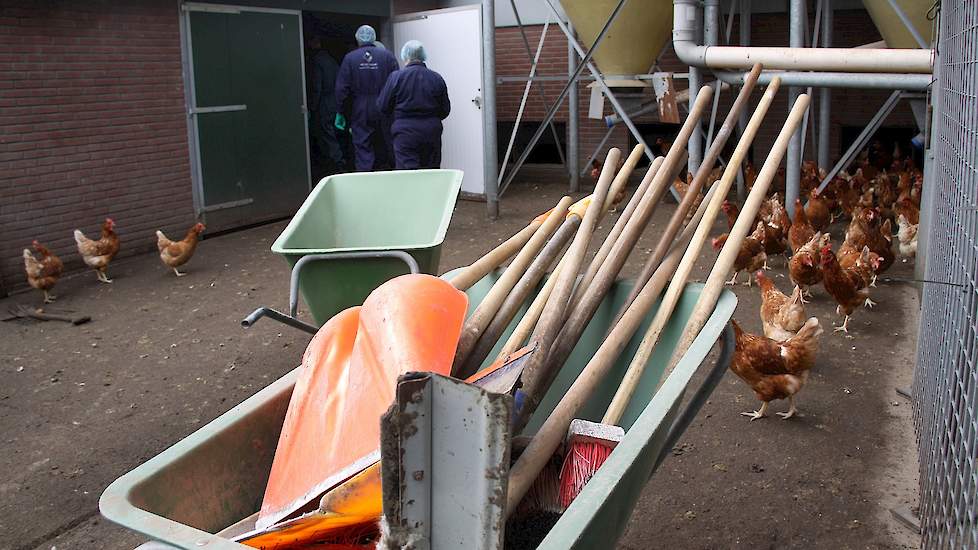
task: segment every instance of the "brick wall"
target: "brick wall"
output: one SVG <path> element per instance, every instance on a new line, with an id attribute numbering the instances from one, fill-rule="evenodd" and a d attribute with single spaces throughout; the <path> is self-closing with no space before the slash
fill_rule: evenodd
<path id="1" fill-rule="evenodd" d="M 181 234 L 194 219 L 181 65 L 177 2 L 156 0 L 36 1 L 1 0 L 0 5 L 0 277 L 8 290 L 25 284 L 21 252 L 35 238 L 49 245 L 65 262 L 67 269 L 83 268 L 71 232 L 78 227 L 90 236 L 97 235 L 103 218 L 114 217 L 122 242 L 121 257 L 156 248 L 154 231 L 159 228 Z"/>
<path id="2" fill-rule="evenodd" d="M 840 155 L 841 125 L 862 126 L 870 120 L 890 91 L 840 90 L 832 92 L 832 144 L 830 157 L 834 161 Z M 834 29 L 834 46 L 849 47 L 880 40 L 880 36 L 865 10 L 847 10 L 835 12 Z M 530 67 L 518 27 L 507 27 L 496 30 L 497 75 L 527 75 Z M 754 14 L 752 18 L 752 44 L 759 46 L 784 46 L 788 44 L 787 14 Z M 785 86 L 779 93 L 755 142 L 754 155 L 759 161 L 765 158 L 787 114 L 787 90 Z M 567 45 L 563 34 L 556 25 L 551 25 L 538 70 L 543 75 L 567 75 Z M 603 121 L 587 119 L 588 90 L 585 83 L 580 88 L 580 158 L 583 163 L 607 131 Z M 524 83 L 507 83 L 499 86 L 497 93 L 497 112 L 500 120 L 515 120 Z M 897 107 L 883 125 L 913 127 L 912 113 L 904 101 Z M 538 93 L 532 90 L 523 120 L 541 120 L 546 111 Z M 665 71 L 685 72 L 688 68 L 679 62 L 668 45 L 660 58 L 660 67 Z M 620 124 L 606 147 L 616 146 L 628 151 L 629 133 Z M 543 83 L 548 102 L 552 102 L 563 86 L 562 82 Z M 541 25 L 526 28 L 531 49 L 535 50 L 542 29 Z M 717 124 L 721 121 L 734 96 L 734 92 L 725 92 L 721 98 L 721 107 Z M 809 140 L 805 150 L 806 158 L 815 158 L 815 145 Z M 567 110 L 565 105 L 558 113 L 557 120 L 567 121 Z M 677 91 L 686 88 L 686 80 L 676 80 Z M 754 94 L 751 111 L 762 95 L 759 91 Z M 817 101 L 813 101 L 813 119 L 817 121 Z M 645 117 L 636 122 L 654 122 L 655 117 Z M 738 22 L 734 19 L 734 39 L 737 40 Z M 606 102 L 605 114 L 610 114 L 610 106 Z M 707 73 L 706 80 L 711 82 L 712 76 Z M 817 100 L 817 88 L 813 94 Z"/>

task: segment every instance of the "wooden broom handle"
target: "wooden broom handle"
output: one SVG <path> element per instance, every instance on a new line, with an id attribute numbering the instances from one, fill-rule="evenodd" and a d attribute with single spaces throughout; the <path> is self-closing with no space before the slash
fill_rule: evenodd
<path id="1" fill-rule="evenodd" d="M 606 338 L 531 441 L 529 445 L 511 469 L 507 497 L 507 515 L 513 511 L 543 467 L 548 461 L 563 438 L 572 419 L 617 358 L 625 344 L 631 337 L 638 323 L 629 331 L 622 319 L 620 331 L 618 325 Z M 709 88 L 705 86 L 687 118 L 688 123 L 691 117 L 695 123 L 702 115 L 710 96 Z M 635 310 L 634 316 L 640 321 L 646 312 Z M 526 399 L 534 399 L 533 395 L 527 392 Z M 545 354 L 535 354 L 530 358 L 540 356 Z"/>
<path id="2" fill-rule="evenodd" d="M 492 271 L 498 267 L 506 260 L 512 256 L 526 244 L 543 222 L 535 219 L 521 230 L 476 261 L 467 266 L 448 281 L 452 285 L 459 290 L 465 291 Z"/>
<path id="3" fill-rule="evenodd" d="M 527 243 L 516 256 L 507 270 L 503 273 L 464 324 L 460 336 L 453 367 L 453 373 L 463 365 L 482 332 L 487 326 L 506 297 L 538 252 L 565 218 L 565 214 L 572 201 L 571 197 L 565 196 L 558 203 L 545 220 L 536 230 Z"/>
<path id="4" fill-rule="evenodd" d="M 655 315 L 631 361 L 619 387 L 603 418 L 602 423 L 616 425 L 619 421 L 633 395 L 663 331 L 671 316 L 684 290 L 689 276 L 698 258 L 737 174 L 740 164 L 745 157 L 758 131 L 779 88 L 780 80 L 776 78 L 766 91 L 750 120 L 730 159 L 721 178 L 713 187 L 717 189 L 710 201 L 704 216 L 699 224 Z M 659 383 L 666 378 L 664 374 Z"/>
<path id="5" fill-rule="evenodd" d="M 686 216 L 709 177 L 716 162 L 738 122 L 740 113 L 748 103 L 763 67 L 759 64 L 754 64 L 724 121 L 680 203 L 670 219 L 663 233 L 663 237 L 651 254 L 636 279 L 636 283 L 620 308 L 615 320 L 619 318 L 654 272 L 667 251 L 672 240 L 682 226 Z M 739 162 L 735 167 L 740 168 Z"/>
<path id="6" fill-rule="evenodd" d="M 521 319 L 501 350 L 497 358 L 505 357 L 520 348 L 530 335 L 540 316 L 567 258 L 566 254 L 559 262 Z M 660 156 L 653 161 L 639 187 L 635 192 L 592 262 L 593 263 L 607 256 L 606 245 L 613 243 L 643 196 L 658 167 L 664 158 Z M 626 161 L 609 190 L 609 198 L 623 188 L 644 150 L 639 144 Z M 578 284 L 578 290 L 589 281 L 587 273 Z M 605 201 L 606 207 L 604 214 L 615 203 Z M 576 292 L 570 303 L 575 303 L 578 298 Z M 615 189 L 620 178 L 621 185 Z M 622 176 L 627 170 L 627 175 Z"/>
<path id="7" fill-rule="evenodd" d="M 742 242 L 750 231 L 761 204 L 766 198 L 767 191 L 784 157 L 790 138 L 799 125 L 810 103 L 808 94 L 800 94 L 796 100 L 772 148 L 736 221 L 690 316 L 674 351 L 660 385 L 674 369 L 689 348 L 712 313 L 722 290 L 728 274 L 736 259 Z"/>

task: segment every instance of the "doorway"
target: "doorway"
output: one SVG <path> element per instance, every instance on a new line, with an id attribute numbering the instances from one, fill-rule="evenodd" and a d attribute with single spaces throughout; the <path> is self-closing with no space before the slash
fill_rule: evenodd
<path id="1" fill-rule="evenodd" d="M 308 131 L 310 147 L 310 164 L 313 184 L 330 175 L 353 170 L 353 155 L 351 135 L 349 131 L 340 131 L 334 128 L 336 109 L 334 96 L 336 73 L 345 55 L 357 47 L 355 32 L 362 24 L 370 25 L 380 34 L 383 21 L 377 17 L 330 12 L 302 11 L 306 84 L 306 92 L 309 104 L 309 122 Z"/>
<path id="2" fill-rule="evenodd" d="M 301 17 L 299 11 L 206 4 L 188 3 L 183 5 L 186 45 L 190 77 L 189 94 L 194 171 L 194 196 L 198 214 L 216 231 L 291 216 L 310 191 Z"/>

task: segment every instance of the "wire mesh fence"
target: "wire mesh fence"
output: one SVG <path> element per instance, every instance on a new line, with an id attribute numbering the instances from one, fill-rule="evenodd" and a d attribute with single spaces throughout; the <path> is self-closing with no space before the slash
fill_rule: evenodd
<path id="1" fill-rule="evenodd" d="M 940 5 L 933 95 L 932 146 L 922 219 L 926 224 L 925 279 L 941 283 L 924 283 L 917 358 L 913 389 L 915 421 L 918 438 L 921 476 L 920 511 L 923 548 L 978 549 L 978 396 L 978 204 L 978 3 L 973 0 L 945 0 Z"/>

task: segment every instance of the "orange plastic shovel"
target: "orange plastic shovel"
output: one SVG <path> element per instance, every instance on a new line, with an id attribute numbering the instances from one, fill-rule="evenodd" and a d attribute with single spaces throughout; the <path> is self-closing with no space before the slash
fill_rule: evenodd
<path id="1" fill-rule="evenodd" d="M 449 374 L 467 307 L 467 296 L 444 280 L 428 275 L 417 274 L 399 277 L 386 282 L 369 295 L 362 306 L 350 308 L 338 314 L 322 327 L 307 348 L 285 420 L 256 527 L 260 531 L 309 509 L 322 494 L 365 470 L 379 459 L 380 417 L 392 403 L 397 377 L 405 372 L 420 371 Z"/>

